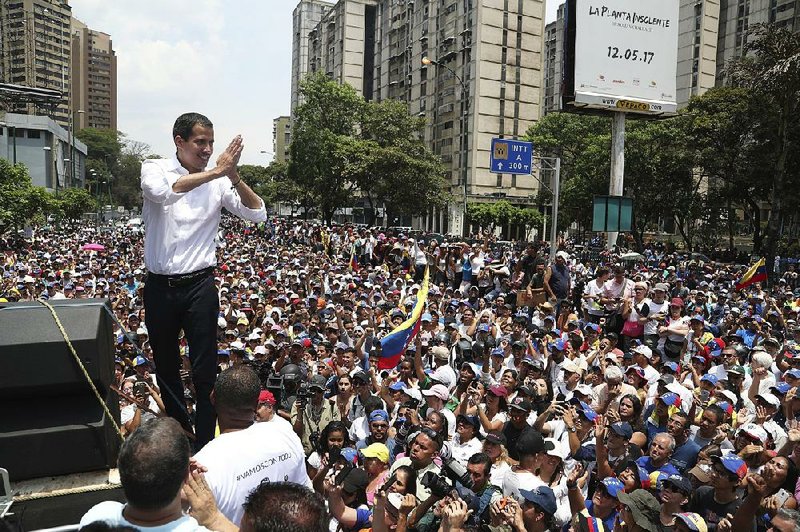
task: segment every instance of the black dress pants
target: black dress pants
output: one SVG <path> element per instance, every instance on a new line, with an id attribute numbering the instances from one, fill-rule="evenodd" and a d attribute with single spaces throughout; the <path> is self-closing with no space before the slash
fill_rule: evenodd
<path id="1" fill-rule="evenodd" d="M 192 429 L 184 399 L 184 388 L 180 377 L 181 359 L 179 348 L 179 331 L 183 330 L 188 341 L 188 348 L 196 397 L 195 452 L 199 450 L 215 436 L 216 416 L 210 397 L 216 378 L 217 364 L 217 341 L 216 334 L 219 309 L 219 301 L 213 275 L 210 274 L 184 286 L 171 287 L 163 276 L 148 275 L 144 292 L 145 320 L 150 339 L 158 380 L 167 414 L 177 420 L 187 431 Z"/>

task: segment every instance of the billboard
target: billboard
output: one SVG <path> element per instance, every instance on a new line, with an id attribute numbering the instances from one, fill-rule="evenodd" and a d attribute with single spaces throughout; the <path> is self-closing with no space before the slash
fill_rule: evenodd
<path id="1" fill-rule="evenodd" d="M 566 88 L 567 103 L 577 108 L 604 109 L 647 114 L 667 114 L 676 112 L 676 78 L 678 43 L 679 0 L 572 0 L 568 1 L 565 52 L 565 69 L 569 78 Z"/>

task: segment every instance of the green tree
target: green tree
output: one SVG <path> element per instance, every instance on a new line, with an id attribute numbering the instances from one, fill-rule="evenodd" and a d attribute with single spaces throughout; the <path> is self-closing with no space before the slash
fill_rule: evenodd
<path id="1" fill-rule="evenodd" d="M 87 145 L 87 160 L 86 165 L 87 171 L 95 170 L 98 177 L 106 177 L 111 175 L 117 170 L 117 166 L 122 150 L 124 143 L 124 135 L 120 132 L 111 129 L 91 128 L 84 128 L 75 133 L 76 137 Z"/>
<path id="2" fill-rule="evenodd" d="M 696 152 L 697 166 L 708 180 L 708 187 L 717 199 L 714 203 L 726 211 L 728 242 L 730 249 L 734 246 L 734 236 L 736 232 L 734 207 L 740 207 L 749 213 L 754 228 L 753 239 L 755 252 L 759 252 L 762 242 L 760 201 L 768 198 L 770 178 L 765 171 L 770 165 L 767 159 L 773 150 L 768 145 L 767 132 L 774 123 L 768 106 L 749 89 L 744 87 L 719 87 L 691 100 L 684 113 L 688 122 L 687 139 Z"/>
<path id="3" fill-rule="evenodd" d="M 541 226 L 544 218 L 540 211 L 532 208 L 525 208 L 516 206 L 505 200 L 498 200 L 500 201 L 481 203 L 470 203 L 467 207 L 467 214 L 470 220 L 481 226 L 487 231 L 491 233 L 498 227 L 514 225 L 523 225 L 527 231 L 535 227 Z"/>
<path id="4" fill-rule="evenodd" d="M 687 219 L 686 215 L 692 202 L 698 200 L 702 176 L 695 176 L 693 170 L 695 161 L 694 152 L 686 140 L 687 121 L 682 115 L 668 120 L 631 120 L 626 128 L 624 193 L 634 199 L 634 213 L 632 231 L 638 249 L 642 249 L 645 231 L 657 231 L 657 222 L 661 219 L 679 218 L 679 228 L 694 223 L 695 219 Z M 694 234 L 691 228 L 686 228 L 682 235 L 688 248 L 692 249 Z"/>
<path id="5" fill-rule="evenodd" d="M 66 188 L 60 192 L 59 196 L 54 200 L 56 209 L 59 216 L 73 225 L 80 220 L 85 213 L 92 213 L 96 212 L 97 206 L 96 200 L 87 190 L 78 188 Z"/>
<path id="6" fill-rule="evenodd" d="M 355 195 L 361 194 L 372 207 L 370 224 L 374 222 L 374 211 L 382 205 L 390 216 L 422 214 L 435 205 L 442 205 L 447 199 L 444 170 L 438 158 L 425 147 L 423 140 L 424 119 L 410 117 L 406 105 L 398 101 L 366 102 L 349 85 L 340 85 L 321 74 L 306 79 L 300 86 L 306 102 L 297 109 L 287 177 L 297 186 L 291 193 L 307 212 L 313 204 L 325 221 L 329 222 L 335 210 L 351 203 Z"/>
<path id="7" fill-rule="evenodd" d="M 733 85 L 751 88 L 755 96 L 771 106 L 775 115 L 776 125 L 773 131 L 774 147 L 774 162 L 771 166 L 770 195 L 771 208 L 765 236 L 764 249 L 768 272 L 772 272 L 774 258 L 781 235 L 786 194 L 790 190 L 796 191 L 798 174 L 797 165 L 788 166 L 793 154 L 792 135 L 797 129 L 800 106 L 800 35 L 789 30 L 775 25 L 754 25 L 744 47 L 746 55 L 728 65 L 727 72 Z"/>
<path id="8" fill-rule="evenodd" d="M 0 158 L 0 231 L 5 232 L 12 230 L 18 230 L 24 227 L 26 223 L 34 223 L 43 221 L 44 215 L 54 210 L 53 197 L 42 187 L 34 187 L 27 169 L 22 163 L 13 165 L 7 160 Z"/>
<path id="9" fill-rule="evenodd" d="M 357 122 L 363 111 L 364 101 L 351 85 L 334 83 L 321 73 L 306 77 L 301 84 L 301 92 L 305 102 L 296 109 L 296 119 L 293 127 L 288 174 L 303 192 L 299 200 L 308 216 L 308 208 L 312 205 L 316 206 L 325 222 L 330 222 L 336 209 L 346 204 L 354 188 L 353 184 L 348 181 L 344 171 L 346 161 L 342 159 L 348 150 L 341 148 L 356 132 Z"/>
<path id="10" fill-rule="evenodd" d="M 591 209 L 586 207 L 592 203 L 594 195 L 607 194 L 610 171 L 610 131 L 611 123 L 609 118 L 568 113 L 549 113 L 534 124 L 526 133 L 526 139 L 534 143 L 537 153 L 544 156 L 556 156 L 561 158 L 561 178 L 560 219 L 578 222 L 583 228 L 591 225 Z M 550 193 L 542 189 L 539 198 L 540 205 L 552 199 Z"/>

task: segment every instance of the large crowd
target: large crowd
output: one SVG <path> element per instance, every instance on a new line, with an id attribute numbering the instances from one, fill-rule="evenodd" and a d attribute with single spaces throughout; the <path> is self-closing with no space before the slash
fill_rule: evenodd
<path id="1" fill-rule="evenodd" d="M 653 245 L 633 261 L 611 252 L 590 259 L 567 239 L 554 258 L 532 243 L 502 242 L 484 235 L 469 240 L 346 225 L 330 227 L 303 221 L 277 219 L 256 225 L 225 217 L 218 238 L 218 267 L 214 273 L 219 296 L 217 379 L 212 396 L 220 435 L 191 457 L 184 429 L 166 416 L 144 318 L 143 234 L 136 228 L 36 230 L 31 238 L 0 240 L 3 256 L 0 301 L 106 298 L 116 317 L 116 384 L 120 391 L 120 425 L 126 437 L 118 463 L 128 505 L 108 502 L 92 509 L 81 523 L 89 530 L 111 514 L 141 526 L 149 515 L 162 529 L 265 530 L 548 530 L 800 531 L 800 393 L 800 284 L 793 264 L 768 281 L 735 289 L 747 266 L 701 260 Z M 381 339 L 407 324 L 417 303 L 424 304 L 416 332 L 397 361 L 382 351 Z M 181 340 L 185 405 L 191 417 L 196 399 L 186 339 Z M 179 520 L 164 521 L 167 509 L 178 511 Z"/>

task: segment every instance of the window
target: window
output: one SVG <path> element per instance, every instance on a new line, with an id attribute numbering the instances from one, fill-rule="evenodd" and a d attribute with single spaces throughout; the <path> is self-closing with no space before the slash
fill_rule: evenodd
<path id="1" fill-rule="evenodd" d="M 30 139 L 37 139 L 41 137 L 41 132 L 38 130 L 28 130 L 28 135 L 26 136 Z"/>

